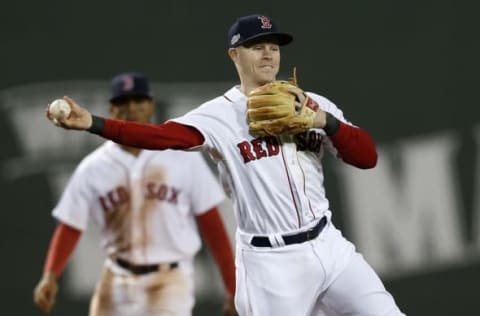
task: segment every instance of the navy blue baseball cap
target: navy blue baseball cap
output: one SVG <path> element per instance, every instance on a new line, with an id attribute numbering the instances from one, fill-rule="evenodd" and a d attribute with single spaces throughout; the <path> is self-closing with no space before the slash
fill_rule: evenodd
<path id="1" fill-rule="evenodd" d="M 149 84 L 148 80 L 144 75 L 140 73 L 131 72 L 129 73 L 123 73 L 116 76 L 112 79 L 111 84 L 111 95 L 110 102 L 126 97 L 142 97 L 153 98 L 150 92 Z"/>
<path id="2" fill-rule="evenodd" d="M 238 18 L 230 28 L 228 34 L 228 47 L 237 47 L 254 40 L 264 37 L 271 37 L 277 40 L 279 45 L 286 45 L 293 41 L 293 36 L 289 34 L 280 32 L 277 25 L 267 16 L 258 14 L 251 15 Z"/>

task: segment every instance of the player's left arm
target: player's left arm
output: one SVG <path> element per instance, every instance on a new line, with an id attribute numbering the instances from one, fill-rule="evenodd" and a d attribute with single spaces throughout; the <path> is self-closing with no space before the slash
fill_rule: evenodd
<path id="1" fill-rule="evenodd" d="M 219 209 L 217 207 L 213 207 L 208 211 L 196 216 L 199 230 L 217 265 L 219 267 L 222 278 L 227 294 L 224 309 L 225 315 L 235 315 L 234 311 L 233 300 L 235 289 L 235 266 L 233 253 L 229 238 L 225 227 L 220 215 Z"/>
<path id="2" fill-rule="evenodd" d="M 375 167 L 378 159 L 375 143 L 369 133 L 362 128 L 353 126 L 345 123 L 339 120 L 330 113 L 326 112 L 326 119 L 327 123 L 322 127 L 331 140 L 333 145 L 336 149 L 340 158 L 347 163 L 362 169 L 367 169 Z"/>
<path id="3" fill-rule="evenodd" d="M 375 167 L 378 159 L 375 142 L 368 132 L 360 127 L 349 124 L 343 117 L 343 113 L 331 102 L 325 98 L 320 99 L 318 95 L 310 94 L 316 102 L 322 105 L 315 115 L 313 127 L 323 129 L 331 141 L 337 152 L 337 156 L 347 163 L 362 169 L 367 169 Z"/>

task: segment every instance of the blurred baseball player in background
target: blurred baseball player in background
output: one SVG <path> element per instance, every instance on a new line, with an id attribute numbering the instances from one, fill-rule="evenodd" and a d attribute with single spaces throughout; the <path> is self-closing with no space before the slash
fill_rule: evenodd
<path id="1" fill-rule="evenodd" d="M 233 255 L 228 237 L 217 207 L 225 198 L 223 191 L 200 154 L 167 150 L 163 151 L 148 151 L 107 141 L 83 159 L 72 176 L 59 202 L 53 211 L 53 215 L 59 223 L 53 235 L 46 261 L 43 275 L 34 292 L 34 301 L 42 311 L 48 312 L 53 308 L 57 291 L 57 280 L 60 276 L 83 231 L 87 228 L 89 217 L 98 223 L 101 229 L 101 241 L 107 256 L 101 277 L 91 301 L 90 315 L 139 315 L 191 315 L 194 302 L 193 258 L 202 245 L 199 230 L 219 266 L 227 294 L 224 306 L 224 315 L 236 315 L 233 302 L 235 286 L 235 272 Z M 110 110 L 112 118 L 149 124 L 154 114 L 155 103 L 149 89 L 149 84 L 144 75 L 137 73 L 118 74 L 112 81 L 112 93 Z"/>
<path id="2" fill-rule="evenodd" d="M 273 315 L 292 316 L 320 315 L 324 311 L 329 315 L 391 315 L 404 315 L 371 267 L 334 225 L 323 183 L 322 158 L 326 150 L 349 165 L 364 169 L 373 168 L 377 161 L 376 146 L 366 131 L 350 123 L 336 105 L 326 98 L 312 92 L 304 92 L 297 87 L 289 88 L 301 107 L 296 118 L 279 120 L 286 124 L 266 131 L 261 137 L 252 132 L 252 127 L 258 127 L 258 122 L 249 122 L 250 105 L 255 95 L 260 95 L 276 82 L 280 64 L 280 46 L 290 43 L 293 38 L 290 34 L 280 32 L 276 24 L 267 16 L 254 14 L 237 19 L 228 31 L 228 53 L 236 68 L 241 83 L 222 95 L 205 103 L 183 116 L 159 125 L 137 124 L 93 116 L 69 97 L 65 97 L 73 109 L 68 117 L 62 117 L 56 125 L 69 129 L 87 130 L 126 145 L 152 149 L 202 149 L 208 151 L 218 164 L 224 182 L 230 185 L 238 227 L 236 257 L 237 284 L 235 302 L 239 314 L 261 316 Z M 305 129 L 288 130 L 294 122 L 304 122 Z M 281 115 L 273 105 L 262 115 Z M 271 131 L 282 130 L 278 135 Z M 266 120 L 265 124 L 271 124 L 272 120 Z"/>

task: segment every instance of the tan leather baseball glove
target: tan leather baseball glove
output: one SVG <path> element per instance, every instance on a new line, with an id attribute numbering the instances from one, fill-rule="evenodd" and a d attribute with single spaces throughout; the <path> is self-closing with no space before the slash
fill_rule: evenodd
<path id="1" fill-rule="evenodd" d="M 247 116 L 249 127 L 249 132 L 255 136 L 277 136 L 283 134 L 297 134 L 305 131 L 313 127 L 315 117 L 319 107 L 317 103 L 311 99 L 297 86 L 295 76 L 292 81 L 284 81 L 280 80 L 272 82 L 252 90 L 248 97 L 247 106 Z"/>

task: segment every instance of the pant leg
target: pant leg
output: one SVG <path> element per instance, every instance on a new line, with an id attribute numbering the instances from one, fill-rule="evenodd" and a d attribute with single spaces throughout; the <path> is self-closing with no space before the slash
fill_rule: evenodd
<path id="1" fill-rule="evenodd" d="M 89 316 L 108 316 L 131 315 L 131 308 L 135 302 L 132 292 L 133 288 L 126 276 L 117 275 L 111 270 L 109 266 L 105 265 L 103 269 L 101 277 L 94 292 L 90 305 Z"/>
<path id="2" fill-rule="evenodd" d="M 385 288 L 379 277 L 371 267 L 364 259 L 362 255 L 356 253 L 347 266 L 326 290 L 320 299 L 318 306 L 325 305 L 324 311 L 327 315 L 354 316 L 399 316 L 404 315 L 399 309 L 390 293 Z M 312 314 L 315 316 L 323 314 Z M 328 310 L 331 311 L 329 315 Z"/>
<path id="3" fill-rule="evenodd" d="M 179 268 L 168 271 L 152 274 L 144 284 L 144 291 L 146 298 L 145 311 L 141 315 L 158 316 L 191 316 L 194 304 L 194 296 L 193 271 L 186 269 Z"/>
<path id="4" fill-rule="evenodd" d="M 255 247 L 241 246 L 237 247 L 236 262 L 237 270 L 237 287 L 235 299 L 235 304 L 240 316 L 275 316 L 279 315 L 292 316 L 308 316 L 310 312 L 323 283 L 325 278 L 324 270 L 310 243 L 299 244 L 277 248 L 267 248 L 259 249 Z"/>
<path id="5" fill-rule="evenodd" d="M 340 231 L 330 222 L 325 228 L 322 234 L 312 242 L 316 253 L 325 267 L 326 281 L 322 286 L 322 290 L 317 297 L 317 301 L 314 305 L 310 315 L 345 316 L 378 316 L 403 315 L 398 308 L 376 273 L 372 268 L 356 250 L 354 245 L 344 237 Z"/>
<path id="6" fill-rule="evenodd" d="M 118 267 L 113 267 L 107 264 L 104 267 L 102 275 L 91 301 L 90 308 L 90 316 L 191 316 L 194 303 L 193 271 L 189 267 L 189 263 L 185 263 L 185 267 L 180 267 L 167 271 L 161 271 L 138 276 L 125 271 L 121 271 Z"/>
<path id="7" fill-rule="evenodd" d="M 339 314 L 335 312 L 327 306 L 324 304 L 320 302 L 318 302 L 314 308 L 311 314 L 311 316 L 340 316 Z"/>

